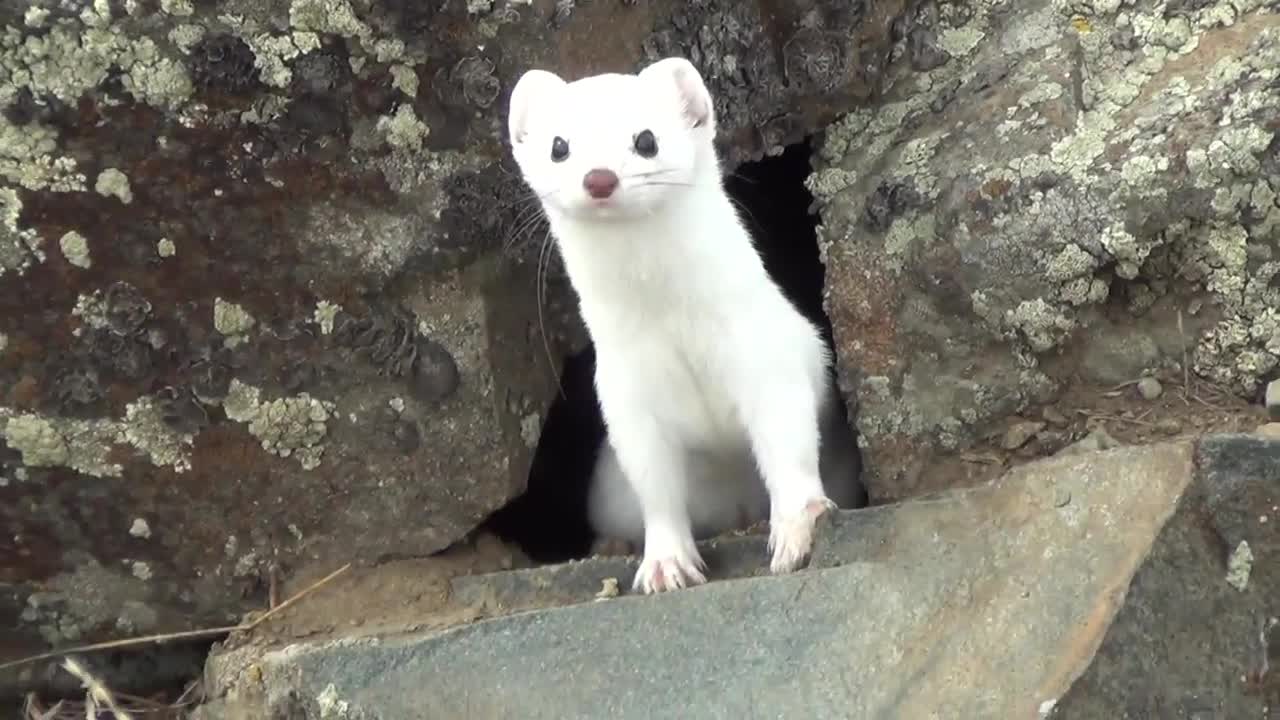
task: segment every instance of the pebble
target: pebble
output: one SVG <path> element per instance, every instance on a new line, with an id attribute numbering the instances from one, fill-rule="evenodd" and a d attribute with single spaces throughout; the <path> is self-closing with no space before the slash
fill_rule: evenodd
<path id="1" fill-rule="evenodd" d="M 1280 440 L 1280 422 L 1271 422 L 1260 426 L 1256 431 L 1256 433 L 1262 436 Z"/>
<path id="2" fill-rule="evenodd" d="M 1005 450 L 1014 450 L 1026 444 L 1029 440 L 1046 427 L 1046 422 L 1025 420 L 1015 423 L 1007 429 L 1002 438 L 1001 445 Z"/>
<path id="3" fill-rule="evenodd" d="M 1109 450 L 1122 444 L 1111 436 L 1104 427 L 1097 427 L 1088 436 L 1061 450 L 1057 455 L 1071 455 Z"/>
<path id="4" fill-rule="evenodd" d="M 1064 427 L 1070 424 L 1070 420 L 1065 415 L 1055 408 L 1051 407 L 1045 407 L 1042 412 L 1043 418 L 1050 423 L 1059 427 Z"/>
<path id="5" fill-rule="evenodd" d="M 1176 418 L 1164 418 L 1156 422 L 1156 428 L 1161 432 L 1172 435 L 1179 433 L 1182 429 L 1181 423 Z"/>
<path id="6" fill-rule="evenodd" d="M 1157 399 L 1163 394 L 1163 388 L 1160 382 L 1156 379 L 1152 377 L 1145 377 L 1138 380 L 1137 387 L 1139 393 L 1144 400 L 1152 401 Z"/>
<path id="7" fill-rule="evenodd" d="M 1265 406 L 1271 418 L 1275 420 L 1280 420 L 1280 379 L 1270 381 L 1266 389 L 1265 396 Z"/>

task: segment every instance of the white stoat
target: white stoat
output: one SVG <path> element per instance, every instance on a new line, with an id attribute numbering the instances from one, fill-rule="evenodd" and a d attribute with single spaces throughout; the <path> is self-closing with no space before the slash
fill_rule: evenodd
<path id="1" fill-rule="evenodd" d="M 514 156 L 528 185 L 538 196 L 563 259 L 596 352 L 596 387 L 609 438 L 597 462 L 590 499 L 591 523 L 603 535 L 643 542 L 643 558 L 633 585 L 647 593 L 705 583 L 705 566 L 694 539 L 769 515 L 772 572 L 789 572 L 803 564 L 810 552 L 817 518 L 836 505 L 824 488 L 821 469 L 856 473 L 856 455 L 820 459 L 820 441 L 834 414 L 828 352 L 818 329 L 794 307 L 768 274 L 750 236 L 725 191 L 713 140 L 716 130 L 712 99 L 697 69 L 684 58 L 666 58 L 633 75 L 603 74 L 568 83 L 546 70 L 527 71 L 512 92 L 508 121 Z"/>

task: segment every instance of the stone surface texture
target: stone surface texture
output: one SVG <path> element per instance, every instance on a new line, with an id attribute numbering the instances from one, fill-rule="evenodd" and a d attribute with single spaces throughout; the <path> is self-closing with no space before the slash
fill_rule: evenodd
<path id="1" fill-rule="evenodd" d="M 827 263 L 827 301 L 851 403 L 857 401 L 870 493 L 879 501 L 954 485 L 957 471 L 949 457 L 995 430 L 1010 413 L 1053 399 L 1076 378 L 1105 385 L 1135 381 L 1145 372 L 1187 363 L 1197 376 L 1251 399 L 1276 373 L 1280 355 L 1280 82 L 1280 3 L 1257 0 L 985 1 L 968 3 L 923 3 L 913 36 L 887 71 L 884 95 L 874 106 L 852 111 L 827 130 L 810 183 L 822 209 L 821 240 Z"/>
<path id="2" fill-rule="evenodd" d="M 875 94 L 905 4 L 804 1 L 767 11 L 765 5 L 737 1 L 414 3 L 403 0 L 22 0 L 0 3 L 0 649 L 0 660 L 71 644 L 223 624 L 263 604 L 272 574 L 303 575 L 387 556 L 421 556 L 447 547 L 523 489 L 538 428 L 554 392 L 561 357 L 585 343 L 563 275 L 550 269 L 540 311 L 535 276 L 543 239 L 531 198 L 507 160 L 502 125 L 508 93 L 520 72 L 539 65 L 573 76 L 608 70 L 631 71 L 661 54 L 681 53 L 699 62 L 713 87 L 731 163 L 779 150 Z"/>
<path id="3" fill-rule="evenodd" d="M 342 640 L 310 639 L 274 649 L 241 642 L 214 653 L 206 673 L 216 700 L 200 710 L 204 719 L 255 717 L 447 718 L 546 717 L 773 717 L 1228 718 L 1264 718 L 1280 701 L 1280 688 L 1263 663 L 1280 649 L 1280 571 L 1280 442 L 1229 434 L 1204 439 L 1067 455 L 1026 464 L 990 484 L 838 515 L 824 530 L 810 568 L 786 577 L 763 577 L 767 557 L 759 537 L 734 539 L 716 548 L 708 586 L 657 596 L 592 597 L 610 577 L 625 589 L 627 566 L 611 559 L 470 578 L 461 602 L 483 602 L 492 618 L 441 631 Z M 1241 542 L 1251 548 L 1252 563 L 1243 568 L 1233 559 Z M 568 601 L 574 606 L 518 612 Z"/>

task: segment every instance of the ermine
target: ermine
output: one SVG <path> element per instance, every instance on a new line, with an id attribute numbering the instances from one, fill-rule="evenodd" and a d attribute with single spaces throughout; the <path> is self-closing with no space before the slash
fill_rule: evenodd
<path id="1" fill-rule="evenodd" d="M 713 139 L 717 128 L 712 99 L 699 72 L 688 60 L 674 57 L 655 62 L 637 74 L 603 74 L 568 82 L 546 70 L 529 70 L 518 80 L 510 100 L 508 128 L 514 159 L 545 213 L 596 352 L 595 384 L 608 436 L 595 467 L 589 499 L 590 521 L 597 534 L 644 544 L 633 588 L 651 593 L 703 584 L 706 568 L 694 540 L 768 517 L 772 573 L 788 573 L 804 565 L 811 551 L 817 519 L 838 505 L 824 485 L 823 472 L 849 489 L 848 475 L 857 473 L 857 455 L 847 426 L 837 417 L 830 354 L 817 327 L 799 312 L 769 275 L 749 233 L 725 191 Z M 843 429 L 849 441 L 824 447 L 823 435 Z"/>

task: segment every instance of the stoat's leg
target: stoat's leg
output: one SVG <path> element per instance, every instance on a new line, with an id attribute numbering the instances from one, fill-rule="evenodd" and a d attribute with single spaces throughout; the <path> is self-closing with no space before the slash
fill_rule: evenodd
<path id="1" fill-rule="evenodd" d="M 627 379 L 621 384 L 613 384 L 608 376 L 598 376 L 597 382 L 601 405 L 608 429 L 608 437 L 624 473 L 639 500 L 644 523 L 644 543 L 642 560 L 632 587 L 648 594 L 705 583 L 705 565 L 696 548 L 687 507 L 686 459 L 683 448 L 663 430 L 656 418 L 644 410 L 645 404 L 627 390 Z"/>
<path id="2" fill-rule="evenodd" d="M 650 594 L 705 583 L 705 565 L 696 547 L 687 510 L 687 490 L 682 449 L 662 437 L 654 422 L 644 422 L 653 429 L 645 429 L 632 425 L 624 425 L 627 429 L 618 431 L 618 424 L 610 425 L 610 436 L 624 471 L 639 499 L 644 523 L 643 557 L 633 584 L 634 588 Z"/>
<path id="3" fill-rule="evenodd" d="M 746 392 L 750 393 L 746 420 L 752 446 L 770 497 L 770 532 L 771 570 L 775 573 L 791 572 L 805 564 L 811 552 L 816 521 L 826 512 L 837 507 L 826 495 L 819 471 L 819 449 L 818 398 L 803 376 L 797 374 L 759 382 Z"/>

